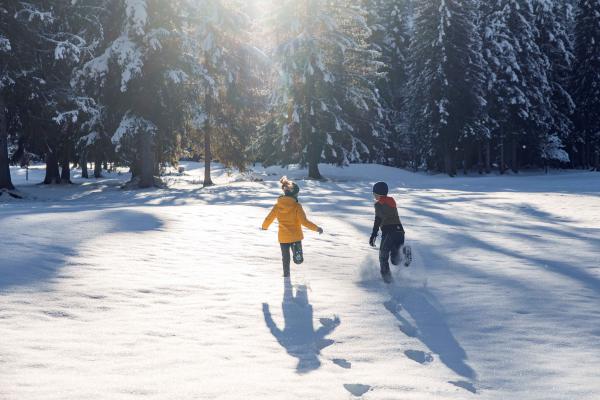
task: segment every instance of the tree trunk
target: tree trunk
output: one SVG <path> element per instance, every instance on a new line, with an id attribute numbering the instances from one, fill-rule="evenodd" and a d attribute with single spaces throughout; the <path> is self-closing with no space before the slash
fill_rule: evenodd
<path id="1" fill-rule="evenodd" d="M 214 185 L 211 179 L 211 161 L 212 157 L 211 150 L 211 139 L 210 124 L 207 123 L 204 131 L 205 135 L 204 140 L 204 166 L 205 166 L 203 187 L 206 187 Z"/>
<path id="2" fill-rule="evenodd" d="M 213 186 L 213 183 L 211 177 L 211 163 L 212 159 L 211 144 L 211 126 L 209 121 L 207 121 L 204 131 L 204 178 L 203 187 Z"/>
<path id="3" fill-rule="evenodd" d="M 79 162 L 81 167 L 82 173 L 82 178 L 84 178 L 88 179 L 89 177 L 88 167 L 87 160 L 87 156 L 85 151 L 82 151 Z"/>
<path id="4" fill-rule="evenodd" d="M 213 183 L 211 177 L 211 163 L 212 159 L 211 142 L 212 136 L 211 138 L 212 130 L 211 122 L 212 108 L 212 98 L 210 94 L 206 98 L 206 103 L 205 103 L 207 118 L 205 127 L 204 132 L 204 168 L 205 166 L 203 187 L 213 186 Z"/>
<path id="5" fill-rule="evenodd" d="M 94 164 L 94 178 L 99 179 L 97 178 L 102 178 L 102 161 L 97 158 L 96 157 Z"/>
<path id="6" fill-rule="evenodd" d="M 308 174 L 308 178 L 320 180 L 323 179 L 318 166 L 320 159 L 320 150 L 318 147 L 317 143 L 315 143 L 316 139 L 315 135 L 311 132 L 310 140 L 309 144 L 307 148 Z M 312 126 L 309 122 L 309 127 L 312 132 Z M 305 129 L 306 127 L 302 128 Z"/>
<path id="7" fill-rule="evenodd" d="M 307 149 L 308 173 L 308 178 L 320 180 L 324 178 L 320 173 L 318 164 L 321 159 L 322 146 L 320 144 L 316 127 L 315 113 L 312 104 L 312 100 L 314 92 L 314 78 L 312 75 L 308 75 L 306 81 L 304 103 L 305 114 L 301 124 L 302 136 L 307 139 L 308 144 Z M 311 64 L 314 64 L 315 60 L 311 58 Z M 310 6 L 311 2 L 307 2 L 307 7 Z"/>
<path id="8" fill-rule="evenodd" d="M 478 159 L 477 163 L 478 169 L 478 174 L 482 175 L 483 173 L 483 161 L 482 146 L 481 142 L 478 142 L 478 151 L 477 149 L 478 155 L 477 153 Z"/>
<path id="9" fill-rule="evenodd" d="M 446 148 L 447 152 L 444 156 L 444 167 L 445 171 L 450 177 L 454 177 L 456 174 L 456 169 L 454 163 L 454 158 L 452 153 L 449 153 L 454 151 L 453 149 L 449 149 L 447 145 Z"/>
<path id="10" fill-rule="evenodd" d="M 511 141 L 511 168 L 514 173 L 518 173 L 519 172 L 518 153 L 518 144 L 517 140 L 514 136 Z"/>
<path id="11" fill-rule="evenodd" d="M 586 131 L 585 135 L 583 147 L 583 165 L 585 169 L 589 169 L 592 165 L 592 161 L 591 146 L 589 138 L 589 135 Z"/>
<path id="12" fill-rule="evenodd" d="M 485 167 L 485 173 L 487 174 L 491 173 L 491 147 L 490 140 L 486 138 L 485 147 L 485 164 L 484 169 Z"/>
<path id="13" fill-rule="evenodd" d="M 11 180 L 8 152 L 8 135 L 5 100 L 1 92 L 0 95 L 0 189 L 15 190 Z"/>
<path id="14" fill-rule="evenodd" d="M 61 183 L 66 184 L 71 184 L 70 162 L 69 157 L 69 151 L 67 150 L 66 149 L 63 158 L 61 162 L 61 175 L 60 177 Z"/>
<path id="15" fill-rule="evenodd" d="M 451 169 L 450 164 L 451 166 L 451 157 L 449 153 L 448 155 L 448 149 L 446 146 L 446 154 L 444 154 L 444 172 L 450 176 L 452 176 L 450 171 Z"/>
<path id="16" fill-rule="evenodd" d="M 597 149 L 594 153 L 594 170 L 596 171 L 600 171 L 600 150 Z"/>
<path id="17" fill-rule="evenodd" d="M 314 179 L 320 180 L 323 179 L 323 178 L 319 170 L 318 163 L 319 162 L 309 161 L 309 178 Z"/>
<path id="18" fill-rule="evenodd" d="M 45 178 L 43 182 L 45 184 L 59 184 L 61 181 L 59 170 L 59 166 L 58 159 L 56 155 L 55 150 L 50 150 L 46 155 L 46 173 Z"/>
<path id="19" fill-rule="evenodd" d="M 499 165 L 500 170 L 500 174 L 504 174 L 505 170 L 505 165 L 504 142 L 504 138 L 501 139 L 500 150 L 500 167 Z"/>
<path id="20" fill-rule="evenodd" d="M 152 137 L 147 133 L 141 133 L 142 149 L 142 155 L 140 173 L 140 180 L 139 187 L 143 188 L 154 187 L 154 152 L 152 148 Z"/>
<path id="21" fill-rule="evenodd" d="M 319 170 L 319 163 L 321 154 L 321 150 L 318 145 L 317 138 L 314 132 L 312 132 L 314 126 L 309 117 L 309 121 L 304 121 L 302 129 L 304 130 L 304 134 L 309 136 L 309 143 L 307 147 L 308 175 L 309 178 L 319 180 L 324 179 Z"/>

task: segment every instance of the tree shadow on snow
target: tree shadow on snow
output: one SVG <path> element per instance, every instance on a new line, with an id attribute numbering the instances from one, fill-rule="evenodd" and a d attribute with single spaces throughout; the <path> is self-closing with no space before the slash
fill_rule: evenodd
<path id="1" fill-rule="evenodd" d="M 102 235 L 129 232 L 143 232 L 156 230 L 162 228 L 162 222 L 153 215 L 137 211 L 123 210 L 112 210 L 100 213 L 80 214 L 80 208 L 65 208 L 57 210 L 39 207 L 41 208 L 25 208 L 5 214 L 0 219 L 0 231 L 9 232 L 0 242 L 0 292 L 12 287 L 44 284 L 59 276 L 62 268 L 67 264 L 69 259 L 78 255 L 80 244 L 96 239 L 101 240 Z M 78 264 L 85 265 L 85 260 L 77 260 Z"/>
<path id="2" fill-rule="evenodd" d="M 407 210 L 446 227 L 458 227 L 447 235 L 440 233 L 450 241 L 445 246 L 445 251 L 449 253 L 459 249 L 474 248 L 504 256 L 508 262 L 518 262 L 530 265 L 543 265 L 546 271 L 554 273 L 577 282 L 600 295 L 600 279 L 595 275 L 580 267 L 570 247 L 564 244 L 571 240 L 584 244 L 589 253 L 597 250 L 600 246 L 600 229 L 577 227 L 569 224 L 570 219 L 540 210 L 532 204 L 516 204 L 485 205 L 486 208 L 493 208 L 503 212 L 505 222 L 502 224 L 508 228 L 504 234 L 491 227 L 486 215 L 474 212 L 469 216 L 456 216 L 446 213 L 431 210 L 431 206 L 439 202 L 434 196 L 419 196 Z M 481 238 L 477 235 L 482 232 L 505 236 L 509 240 L 520 237 L 520 245 L 518 249 L 500 246 L 493 242 Z M 560 259 L 532 253 L 541 245 L 563 249 Z M 525 215 L 535 221 L 524 226 L 519 220 L 519 215 Z"/>
<path id="3" fill-rule="evenodd" d="M 297 285 L 295 293 L 290 278 L 284 278 L 284 290 L 282 306 L 284 325 L 283 329 L 279 328 L 273 319 L 268 304 L 264 302 L 262 306 L 265 322 L 271 333 L 282 347 L 286 349 L 287 353 L 298 360 L 296 371 L 301 374 L 310 372 L 319 368 L 321 364 L 319 358 L 320 350 L 334 343 L 334 341 L 326 338 L 341 323 L 337 316 L 331 319 L 325 318 L 320 319 L 321 327 L 315 330 L 313 324 L 313 309 L 308 299 L 307 289 L 305 285 Z"/>
<path id="4" fill-rule="evenodd" d="M 31 210 L 52 208 L 56 210 L 66 207 L 88 209 L 91 203 L 94 209 L 110 209 L 137 206 L 159 207 L 192 204 L 219 205 L 245 205 L 263 207 L 266 214 L 281 193 L 278 181 L 252 182 L 235 182 L 207 187 L 125 190 L 119 188 L 120 181 L 106 179 L 80 184 L 80 191 L 73 187 L 43 188 L 51 191 L 55 198 L 47 200 L 43 199 L 29 198 L 19 203 L 17 213 L 26 208 Z M 314 206 L 324 213 L 331 212 L 349 214 L 355 213 L 357 207 L 362 207 L 372 201 L 369 183 L 338 183 L 314 181 L 302 181 L 301 186 L 300 202 L 308 209 Z M 353 220 L 349 223 L 358 230 L 365 230 L 371 221 L 367 218 L 363 224 Z M 15 206 L 2 211 L 11 214 L 15 213 Z M 325 196 L 331 191 L 336 192 L 336 197 Z M 46 191 L 40 190 L 35 193 L 41 197 Z"/>

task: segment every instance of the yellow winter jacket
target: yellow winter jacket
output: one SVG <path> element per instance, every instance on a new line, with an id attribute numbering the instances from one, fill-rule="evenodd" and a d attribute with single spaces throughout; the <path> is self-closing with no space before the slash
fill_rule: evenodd
<path id="1" fill-rule="evenodd" d="M 278 198 L 276 205 L 272 209 L 263 222 L 262 229 L 267 229 L 276 217 L 278 220 L 279 226 L 278 239 L 280 243 L 291 243 L 303 240 L 303 235 L 301 225 L 303 225 L 309 229 L 314 231 L 318 231 L 318 226 L 308 220 L 302 207 L 293 197 L 287 196 L 282 196 Z"/>

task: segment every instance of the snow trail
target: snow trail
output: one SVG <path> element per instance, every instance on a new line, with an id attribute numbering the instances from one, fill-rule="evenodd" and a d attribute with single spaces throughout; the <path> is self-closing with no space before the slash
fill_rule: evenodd
<path id="1" fill-rule="evenodd" d="M 594 399 L 600 391 L 594 366 L 600 362 L 600 311 L 596 310 L 600 296 L 600 192 L 595 174 L 575 173 L 540 176 L 448 179 L 414 174 L 378 166 L 361 165 L 342 169 L 323 167 L 328 182 L 300 180 L 300 198 L 310 219 L 326 229 L 322 236 L 306 231 L 304 264 L 292 267 L 291 281 L 283 280 L 276 229 L 260 232 L 259 227 L 278 194 L 277 180 L 284 171 L 274 167 L 242 176 L 216 167 L 216 187 L 197 189 L 204 170 L 188 162 L 186 176 L 171 176 L 172 189 L 153 191 L 121 191 L 116 185 L 128 176 L 115 174 L 96 182 L 77 179 L 74 187 L 39 187 L 14 179 L 29 198 L 21 202 L 0 203 L 0 232 L 11 232 L 0 242 L 0 399 L 146 398 L 151 399 L 237 399 L 241 398 L 346 399 L 352 396 L 368 399 L 503 399 Z M 382 178 L 389 182 L 415 256 L 412 266 L 394 268 L 394 284 L 385 286 L 378 274 L 377 252 L 367 245 L 373 214 L 369 185 Z M 306 171 L 291 169 L 284 174 L 299 179 Z"/>

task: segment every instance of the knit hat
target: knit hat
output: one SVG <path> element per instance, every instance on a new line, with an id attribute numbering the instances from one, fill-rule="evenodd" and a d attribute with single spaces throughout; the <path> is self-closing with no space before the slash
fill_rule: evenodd
<path id="1" fill-rule="evenodd" d="M 285 195 L 285 196 L 289 196 L 295 198 L 297 201 L 297 199 L 299 192 L 299 186 L 294 182 L 290 180 L 285 176 L 280 179 L 281 186 L 282 184 L 282 189 Z"/>
<path id="2" fill-rule="evenodd" d="M 375 183 L 373 187 L 373 193 L 379 195 L 383 196 L 387 196 L 388 192 L 388 185 L 384 182 L 380 182 L 382 181 Z"/>

